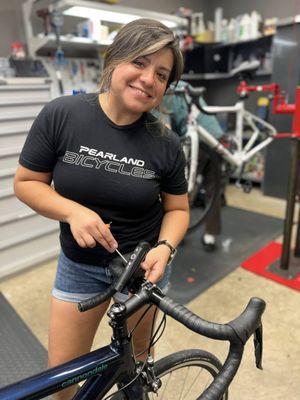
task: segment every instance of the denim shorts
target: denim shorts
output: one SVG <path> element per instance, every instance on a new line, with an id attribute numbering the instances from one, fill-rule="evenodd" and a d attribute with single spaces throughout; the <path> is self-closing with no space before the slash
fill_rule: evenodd
<path id="1" fill-rule="evenodd" d="M 104 291 L 112 283 L 113 277 L 110 270 L 109 265 L 101 266 L 97 266 L 74 262 L 70 259 L 61 251 L 58 261 L 57 271 L 52 294 L 57 299 L 70 302 L 80 302 L 96 295 Z M 169 281 L 171 273 L 171 266 L 169 265 L 165 268 L 165 273 L 163 277 L 157 284 L 165 294 L 169 288 Z M 127 289 L 125 289 L 123 293 L 117 292 L 114 296 L 114 300 L 123 302 L 129 297 Z M 123 265 L 120 259 L 116 258 L 110 262 Z M 126 259 L 129 259 L 130 253 L 124 255 Z"/>

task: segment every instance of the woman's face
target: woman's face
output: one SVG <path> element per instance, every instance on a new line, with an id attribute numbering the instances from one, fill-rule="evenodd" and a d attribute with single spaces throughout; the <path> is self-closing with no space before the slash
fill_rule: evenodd
<path id="1" fill-rule="evenodd" d="M 168 81 L 173 65 L 173 54 L 171 49 L 164 48 L 154 53 L 146 56 L 142 56 L 128 63 L 121 63 L 113 71 L 109 93 L 113 96 L 114 103 L 121 111 L 138 116 L 145 112 L 157 107 L 160 103 L 165 92 Z"/>

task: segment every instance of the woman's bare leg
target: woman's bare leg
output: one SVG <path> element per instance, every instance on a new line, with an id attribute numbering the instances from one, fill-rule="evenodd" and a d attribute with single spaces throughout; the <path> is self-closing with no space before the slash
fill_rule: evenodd
<path id="1" fill-rule="evenodd" d="M 109 305 L 109 301 L 93 309 L 83 313 L 78 312 L 77 303 L 68 302 L 52 298 L 50 324 L 49 330 L 48 361 L 49 367 L 53 367 L 66 362 L 90 351 L 97 328 Z M 70 400 L 74 395 L 77 388 L 73 386 L 57 393 L 56 400 Z"/>
<path id="2" fill-rule="evenodd" d="M 133 334 L 133 339 L 134 353 L 137 355 L 145 350 L 149 347 L 151 336 L 151 332 L 153 321 L 153 319 L 156 307 L 152 306 L 145 316 L 136 329 Z M 148 304 L 128 319 L 128 329 L 131 330 L 133 329 L 141 316 L 148 306 Z M 146 352 L 136 358 L 139 360 L 144 361 L 147 356 L 147 350 Z M 154 354 L 153 349 L 151 351 L 152 356 Z"/>

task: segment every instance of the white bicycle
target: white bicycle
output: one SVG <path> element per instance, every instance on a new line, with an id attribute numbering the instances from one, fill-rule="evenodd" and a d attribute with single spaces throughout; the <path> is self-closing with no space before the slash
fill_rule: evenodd
<path id="1" fill-rule="evenodd" d="M 246 163 L 250 161 L 254 156 L 269 144 L 270 144 L 277 132 L 275 128 L 269 123 L 246 110 L 245 105 L 246 94 L 240 93 L 238 102 L 232 106 L 210 106 L 202 107 L 199 101 L 205 90 L 203 87 L 197 88 L 187 85 L 179 88 L 171 87 L 168 94 L 184 96 L 189 112 L 187 122 L 187 130 L 185 135 L 181 138 L 184 152 L 186 157 L 186 175 L 188 183 L 188 189 L 191 211 L 191 223 L 189 230 L 191 231 L 197 228 L 205 219 L 208 213 L 214 205 L 220 193 L 221 183 L 221 176 L 216 157 L 220 157 L 227 162 L 230 167 L 230 174 L 236 174 L 240 183 Z M 226 137 L 226 145 L 218 140 L 206 129 L 197 122 L 198 112 L 210 115 L 214 115 L 222 113 L 233 113 L 236 117 L 236 122 L 235 131 Z M 198 193 L 203 182 L 203 172 L 201 169 L 201 163 L 199 159 L 199 154 L 207 153 L 211 160 L 211 165 L 214 169 L 212 173 L 212 181 L 209 195 L 206 199 L 204 208 L 193 207 L 194 201 Z M 238 68 L 232 71 L 232 75 L 248 72 L 257 69 L 257 63 L 245 62 Z M 245 126 L 247 126 L 247 136 L 245 136 Z M 244 191 L 250 191 L 250 187 L 246 187 Z"/>

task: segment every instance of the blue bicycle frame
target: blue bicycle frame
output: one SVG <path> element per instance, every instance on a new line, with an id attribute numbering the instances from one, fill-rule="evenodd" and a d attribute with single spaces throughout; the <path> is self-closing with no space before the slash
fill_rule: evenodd
<path id="1" fill-rule="evenodd" d="M 111 323 L 114 338 L 111 344 L 84 355 L 68 362 L 40 373 L 16 383 L 0 389 L 0 400 L 31 400 L 40 399 L 85 380 L 86 381 L 73 398 L 73 400 L 91 400 L 102 399 L 105 394 L 111 389 L 113 385 L 117 384 L 121 387 L 134 380 L 134 384 L 130 384 L 124 391 L 126 398 L 138 400 L 144 399 L 144 386 L 136 373 L 136 363 L 133 354 L 132 346 L 125 319 L 121 318 L 116 320 L 115 324 Z M 116 304 L 112 306 L 111 310 L 116 309 L 118 312 L 121 306 Z M 122 308 L 124 313 L 125 307 Z"/>
<path id="2" fill-rule="evenodd" d="M 261 317 L 265 308 L 265 302 L 258 298 L 252 298 L 241 315 L 226 324 L 219 324 L 207 321 L 196 315 L 183 306 L 174 302 L 162 293 L 160 289 L 151 283 L 145 280 L 140 281 L 139 271 L 135 267 L 140 264 L 146 249 L 142 245 L 136 248 L 135 255 L 127 265 L 116 284 L 106 292 L 80 303 L 79 311 L 84 311 L 94 307 L 102 302 L 104 295 L 111 297 L 119 286 L 123 287 L 132 278 L 131 288 L 138 282 L 138 291 L 124 303 L 116 303 L 112 305 L 108 313 L 113 333 L 113 339 L 110 345 L 102 348 L 36 375 L 6 387 L 0 390 L 0 400 L 38 400 L 82 381 L 86 381 L 73 398 L 73 400 L 101 400 L 115 384 L 121 390 L 123 399 L 145 400 L 149 399 L 148 392 L 156 393 L 161 384 L 160 379 L 156 377 L 153 361 L 150 356 L 142 366 L 135 360 L 131 341 L 126 322 L 129 317 L 146 304 L 155 305 L 162 311 L 180 322 L 192 331 L 213 339 L 229 341 L 230 345 L 226 360 L 211 384 L 204 391 L 198 399 L 217 399 L 222 398 L 238 369 L 242 358 L 245 343 L 254 334 L 255 354 L 257 367 L 261 369 L 262 351 L 262 328 Z M 132 270 L 136 271 L 137 277 L 133 279 Z"/>
<path id="3" fill-rule="evenodd" d="M 106 346 L 76 359 L 38 374 L 33 377 L 27 378 L 15 384 L 10 385 L 0 390 L 0 399 L 3 400 L 39 399 L 85 380 L 86 382 L 73 399 L 95 399 L 103 397 L 115 383 L 121 375 L 128 372 L 128 364 L 125 368 L 125 357 L 121 355 L 118 351 L 110 346 Z"/>

